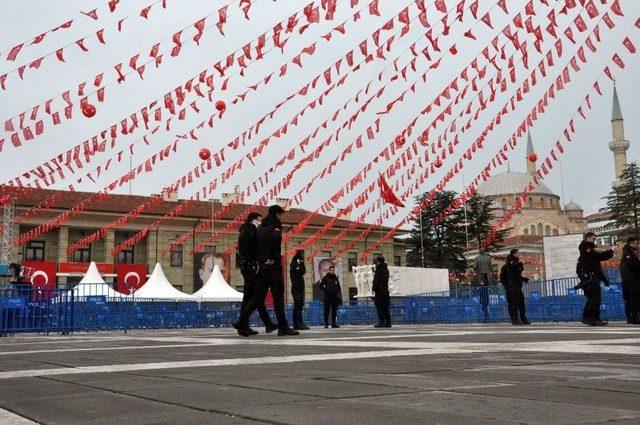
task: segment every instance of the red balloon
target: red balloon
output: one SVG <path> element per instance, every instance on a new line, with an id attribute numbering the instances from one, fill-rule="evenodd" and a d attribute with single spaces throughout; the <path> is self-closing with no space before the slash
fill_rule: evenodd
<path id="1" fill-rule="evenodd" d="M 443 165 L 441 159 L 439 158 L 437 158 L 434 164 L 436 168 L 440 168 Z"/>
<path id="2" fill-rule="evenodd" d="M 219 111 L 223 111 L 226 109 L 226 105 L 224 101 L 220 100 L 218 100 L 215 105 L 216 109 Z"/>
<path id="3" fill-rule="evenodd" d="M 395 139 L 395 143 L 397 147 L 402 147 L 405 143 L 405 137 L 402 135 L 397 135 Z"/>
<path id="4" fill-rule="evenodd" d="M 211 155 L 211 153 L 209 149 L 204 148 L 199 151 L 199 156 L 203 161 L 209 159 Z"/>
<path id="5" fill-rule="evenodd" d="M 538 158 L 537 154 L 535 153 L 531 153 L 530 155 L 529 153 L 528 160 L 531 162 L 536 162 Z"/>
<path id="6" fill-rule="evenodd" d="M 82 112 L 84 116 L 88 118 L 92 118 L 96 114 L 96 110 L 95 106 L 89 103 L 86 103 L 82 105 Z"/>

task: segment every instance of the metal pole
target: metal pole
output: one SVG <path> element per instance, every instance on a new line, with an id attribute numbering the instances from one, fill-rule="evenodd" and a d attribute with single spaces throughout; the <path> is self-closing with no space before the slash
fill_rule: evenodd
<path id="1" fill-rule="evenodd" d="M 129 162 L 129 195 L 133 194 L 132 193 L 132 180 L 131 176 L 132 168 L 132 156 L 130 153 Z"/>
<path id="2" fill-rule="evenodd" d="M 564 190 L 563 170 L 561 161 L 558 161 L 560 167 L 561 187 L 562 203 L 566 204 L 566 200 Z M 565 230 L 565 233 L 567 234 L 569 233 L 567 223 L 566 215 L 566 211 L 563 204 L 558 207 L 562 208 L 564 226 Z"/>
<path id="3" fill-rule="evenodd" d="M 425 268 L 424 247 L 423 225 L 423 216 L 422 211 L 419 212 L 420 216 L 419 222 L 420 224 L 420 244 L 421 260 L 421 264 L 422 268 Z"/>
<path id="4" fill-rule="evenodd" d="M 211 204 L 211 221 L 212 219 L 211 226 L 211 232 L 212 244 L 211 253 L 213 254 L 215 250 L 213 247 L 213 243 L 215 231 L 215 218 L 214 213 L 215 215 L 215 209 L 214 198 L 212 195 Z"/>

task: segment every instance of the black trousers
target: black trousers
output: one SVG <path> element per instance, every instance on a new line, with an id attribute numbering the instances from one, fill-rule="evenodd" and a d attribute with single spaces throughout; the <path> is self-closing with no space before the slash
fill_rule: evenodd
<path id="1" fill-rule="evenodd" d="M 587 299 L 583 311 L 583 320 L 588 322 L 600 320 L 601 292 L 599 277 L 595 276 L 589 281 L 584 282 L 583 292 Z"/>
<path id="2" fill-rule="evenodd" d="M 510 318 L 512 322 L 518 320 L 518 313 L 520 317 L 520 321 L 525 322 L 527 321 L 526 313 L 525 300 L 521 285 L 510 285 L 508 295 L 510 299 L 509 306 L 509 312 Z"/>
<path id="3" fill-rule="evenodd" d="M 324 302 L 324 324 L 327 325 L 329 324 L 329 315 L 331 315 L 331 324 L 336 326 L 337 315 L 337 311 L 339 304 L 339 299 L 337 296 L 331 297 L 326 297 L 325 295 Z"/>
<path id="4" fill-rule="evenodd" d="M 485 284 L 484 286 L 480 286 L 478 289 L 479 297 L 480 302 L 484 316 L 485 320 L 489 318 L 489 290 L 488 288 Z"/>
<path id="5" fill-rule="evenodd" d="M 242 266 L 241 271 L 244 281 L 244 289 L 241 307 L 241 316 L 243 310 L 247 310 L 247 306 L 251 300 L 260 289 L 260 278 L 250 266 Z M 264 297 L 261 302 L 257 302 L 256 309 L 261 319 L 265 326 L 272 325 L 273 323 L 270 317 L 264 302 Z M 251 312 L 247 317 L 247 325 L 251 314 Z"/>
<path id="6" fill-rule="evenodd" d="M 374 301 L 376 307 L 380 325 L 381 324 L 391 324 L 390 309 L 390 299 L 389 294 L 379 294 L 381 295 L 376 294 Z"/>
<path id="7" fill-rule="evenodd" d="M 304 281 L 301 282 L 292 280 L 291 292 L 293 300 L 293 323 L 294 327 L 304 327 L 304 322 L 302 313 L 305 301 L 305 292 Z"/>
<path id="8" fill-rule="evenodd" d="M 259 273 L 259 283 L 253 296 L 246 305 L 246 308 L 241 311 L 240 322 L 241 326 L 247 324 L 251 315 L 262 302 L 263 305 L 268 290 L 270 290 L 273 298 L 274 308 L 279 330 L 283 330 L 289 328 L 284 309 L 284 287 L 283 270 L 281 265 L 278 261 L 276 265 L 268 267 L 263 266 Z"/>
<path id="9" fill-rule="evenodd" d="M 627 318 L 628 322 L 635 324 L 640 324 L 640 294 L 630 293 L 625 301 L 625 309 L 627 314 Z"/>

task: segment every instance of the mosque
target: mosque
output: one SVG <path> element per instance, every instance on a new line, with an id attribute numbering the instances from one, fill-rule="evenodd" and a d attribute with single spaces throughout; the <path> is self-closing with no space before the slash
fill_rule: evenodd
<path id="1" fill-rule="evenodd" d="M 509 223 L 509 229 L 501 248 L 491 254 L 497 258 L 503 258 L 512 248 L 518 248 L 529 263 L 526 267 L 526 273 L 536 278 L 544 278 L 544 264 L 543 237 L 583 233 L 592 228 L 591 216 L 585 217 L 582 207 L 572 200 L 561 206 L 561 197 L 548 187 L 544 182 L 540 182 L 530 193 L 528 201 Z M 526 172 L 519 172 L 510 170 L 494 175 L 477 187 L 478 196 L 492 201 L 496 222 L 512 207 L 517 197 L 531 182 L 537 170 L 535 150 L 530 132 L 527 136 L 526 165 Z M 617 91 L 614 85 L 611 124 L 612 122 L 612 139 L 609 145 L 614 157 L 616 180 L 620 177 L 627 163 L 626 152 L 630 145 L 624 134 L 624 123 Z M 467 258 L 475 258 L 478 250 L 468 252 Z M 601 219 L 602 213 L 591 214 Z"/>

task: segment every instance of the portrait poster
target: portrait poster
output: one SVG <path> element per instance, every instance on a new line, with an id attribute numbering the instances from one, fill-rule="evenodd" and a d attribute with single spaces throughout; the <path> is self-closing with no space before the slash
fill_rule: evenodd
<path id="1" fill-rule="evenodd" d="M 324 293 L 319 288 L 319 283 L 329 270 L 329 267 L 333 265 L 336 269 L 336 274 L 344 291 L 342 271 L 342 260 L 334 260 L 324 257 L 313 257 L 313 300 L 324 300 Z"/>
<path id="2" fill-rule="evenodd" d="M 199 291 L 207 281 L 211 275 L 216 265 L 218 265 L 226 282 L 231 285 L 231 274 L 230 255 L 228 254 L 212 253 L 208 252 L 206 253 L 194 253 L 193 258 L 193 292 Z"/>

